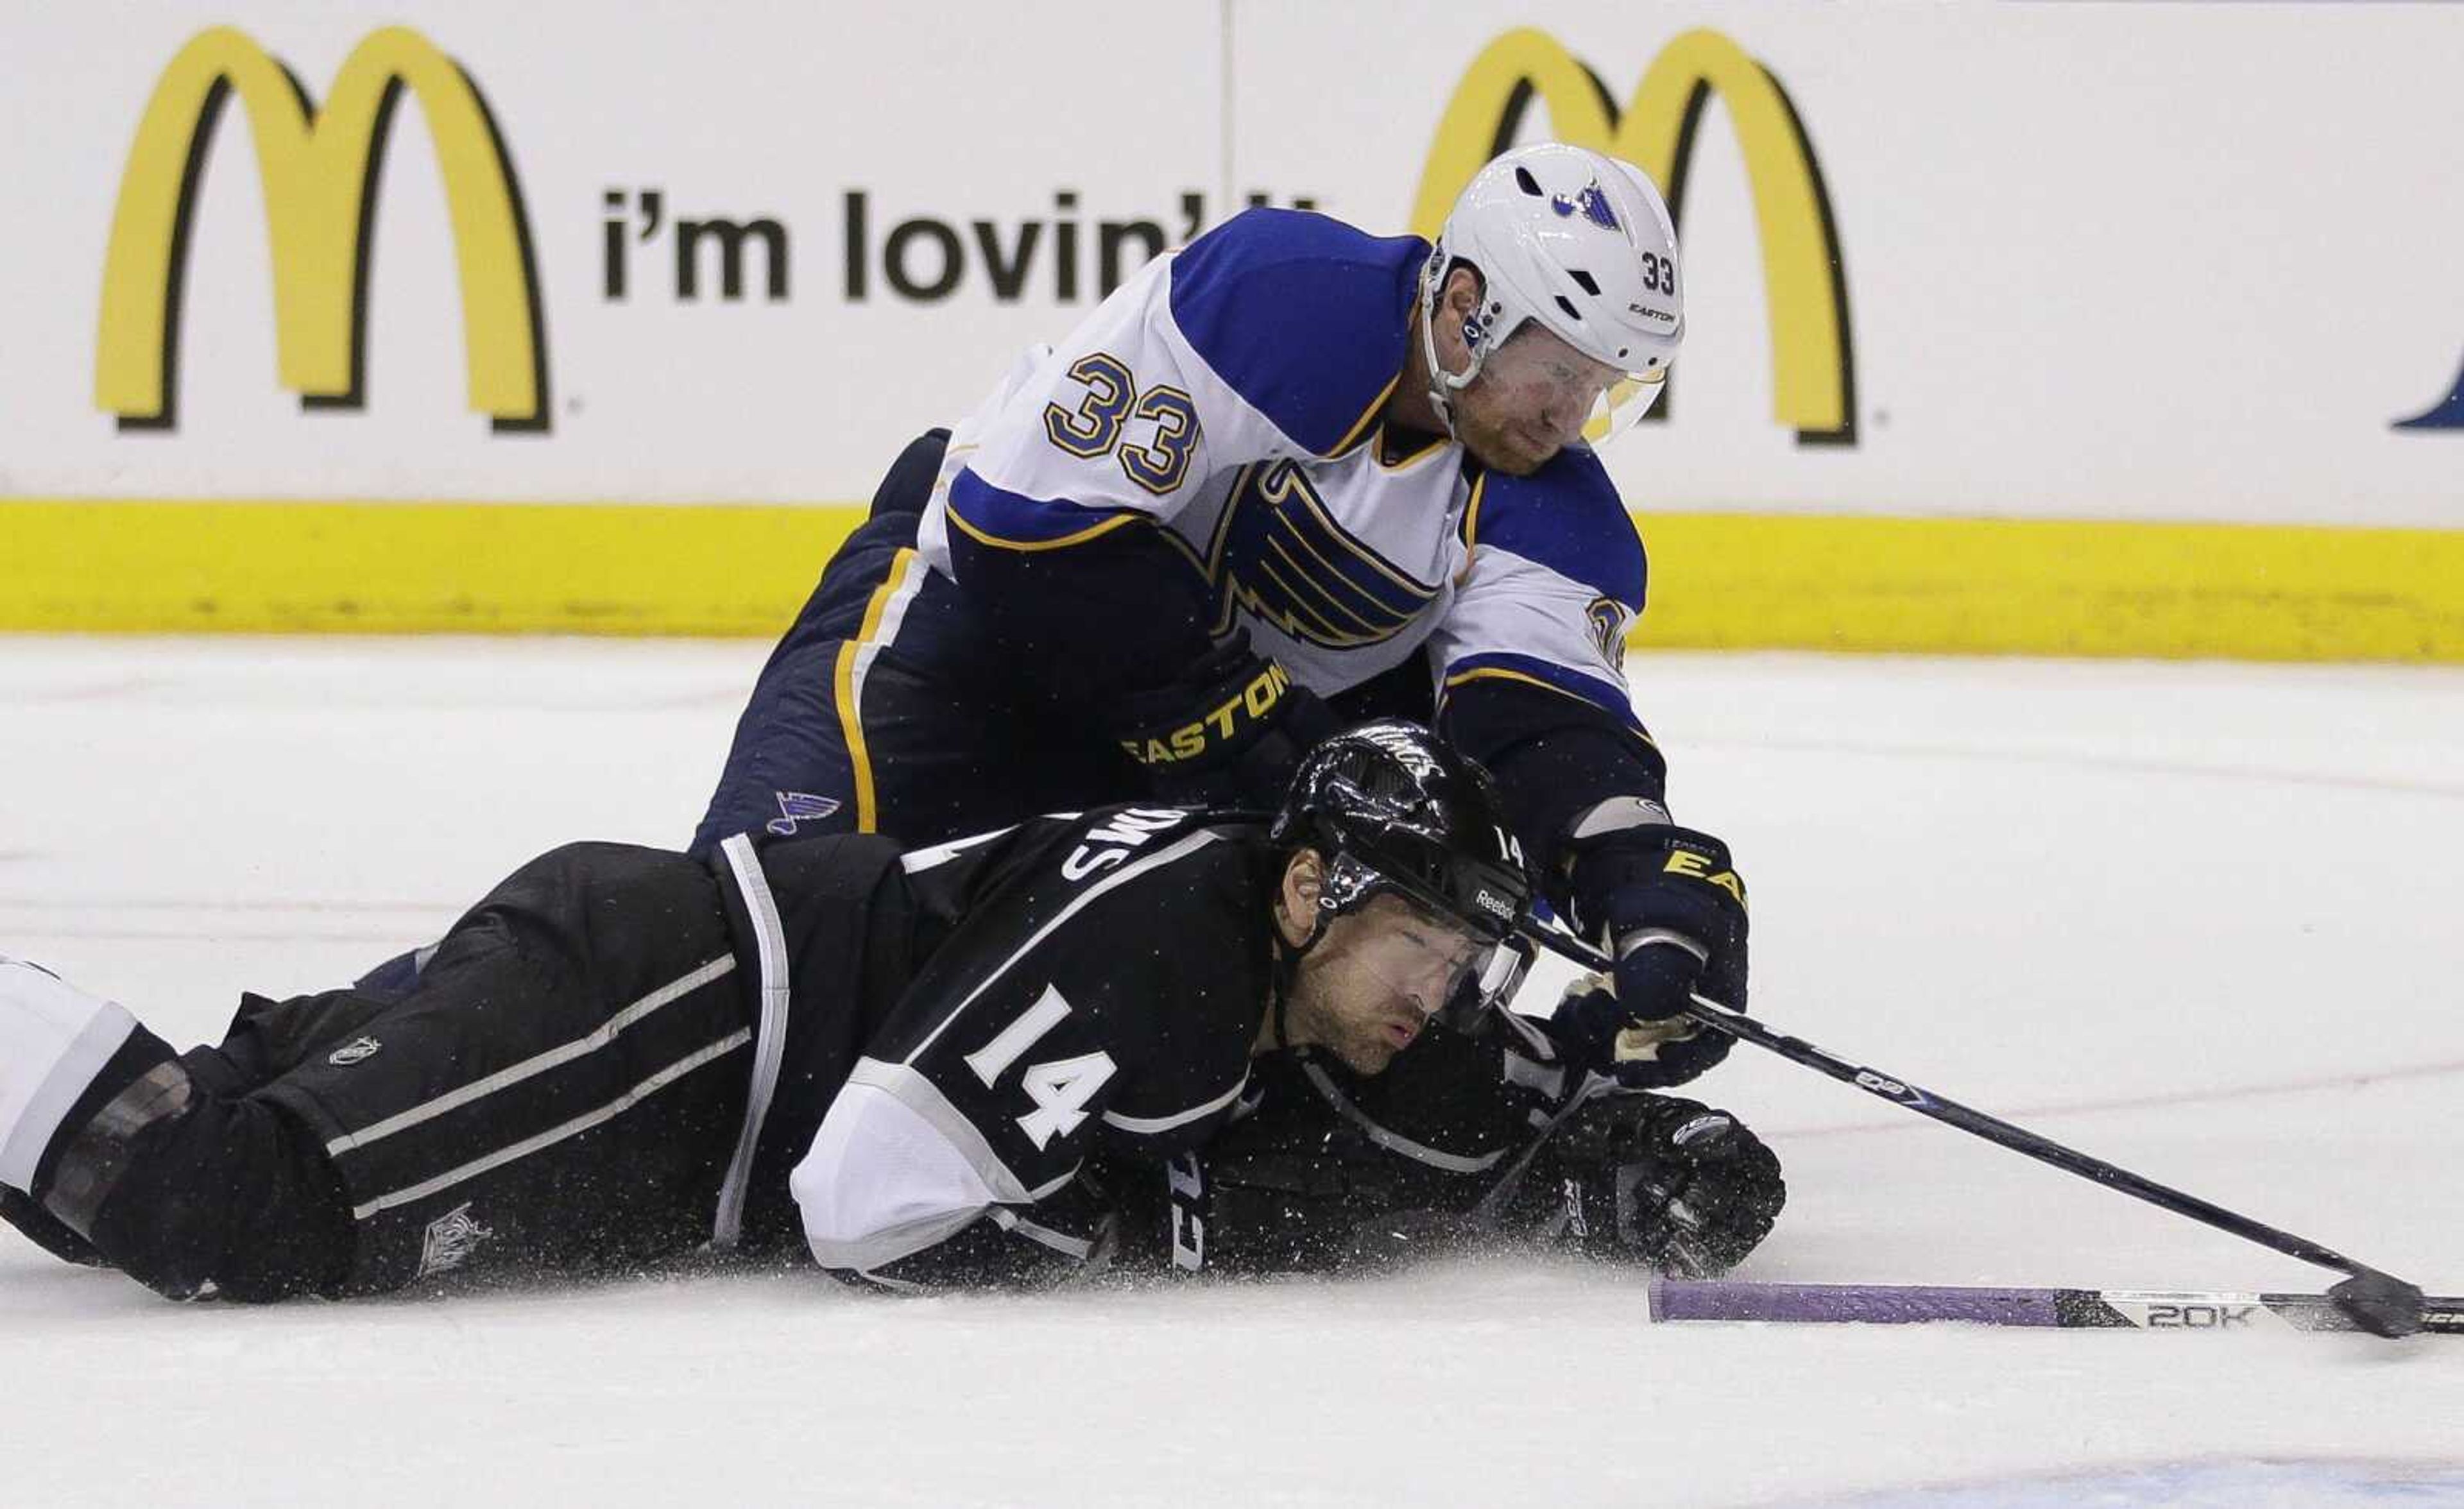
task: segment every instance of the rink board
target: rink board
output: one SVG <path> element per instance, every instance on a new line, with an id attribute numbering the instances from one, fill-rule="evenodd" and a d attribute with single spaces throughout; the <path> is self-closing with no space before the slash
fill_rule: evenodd
<path id="1" fill-rule="evenodd" d="M 0 139 L 0 171 L 28 210 L 0 265 L 19 299 L 0 346 L 0 630 L 458 630 L 769 635 L 782 623 L 887 464 L 917 431 L 962 418 L 1030 343 L 1060 339 L 1150 257 L 1258 204 L 1321 209 L 1375 235 L 1433 233 L 1463 183 L 1500 146 L 1554 136 L 1628 157 L 1663 184 L 1679 222 L 1688 334 L 1660 411 L 1601 456 L 1653 548 L 1653 602 L 1638 645 L 2454 661 L 2464 602 L 2456 477 L 2464 474 L 2464 199 L 2452 195 L 2454 80 L 2464 77 L 2464 10 L 2404 5 L 2002 6 L 1957 10 L 1709 0 L 1681 15 L 1602 0 L 1479 0 L 1417 15 L 1275 0 L 1156 8 L 1129 0 L 649 10 L 619 28 L 581 1 L 407 0 L 385 15 L 231 0 L 219 6 L 21 7 L 6 27 L 17 131 Z"/>
<path id="2" fill-rule="evenodd" d="M 1639 516 L 1653 567 L 1650 606 L 1632 641 L 1638 648 L 1791 648 L 2289 660 L 2464 661 L 2464 535 L 2431 530 L 1704 514 Z M 33 569 L 0 603 L 0 629 L 91 632 L 432 632 L 768 635 L 780 630 L 810 590 L 821 564 L 864 516 L 858 506 L 179 503 L 129 500 L 104 507 L 83 502 L 0 502 L 0 529 Z"/>

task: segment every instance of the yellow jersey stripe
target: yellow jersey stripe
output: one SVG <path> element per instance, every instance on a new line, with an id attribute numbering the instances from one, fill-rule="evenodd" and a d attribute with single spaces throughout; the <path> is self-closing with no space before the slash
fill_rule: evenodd
<path id="1" fill-rule="evenodd" d="M 1442 708 L 1443 693 L 1463 685 L 1482 679 L 1506 679 L 1530 685 L 1591 706 L 1598 706 L 1591 700 L 1534 676 L 1500 667 L 1483 667 L 1447 677 L 1443 684 L 1439 705 Z M 1629 729 L 1645 744 L 1657 750 L 1657 745 L 1647 733 Z"/>
<path id="2" fill-rule="evenodd" d="M 1480 511 L 1484 501 L 1487 472 L 1484 469 L 1474 479 L 1471 485 L 1462 526 L 1462 536 L 1465 550 L 1463 565 L 1455 580 L 1458 587 L 1468 580 L 1478 546 L 1477 536 Z"/>
<path id="3" fill-rule="evenodd" d="M 1079 544 L 1145 516 L 1134 513 L 1124 513 L 1102 520 L 1089 527 L 1050 540 L 1035 541 L 1015 540 L 994 535 L 969 522 L 952 506 L 944 511 L 948 519 L 973 539 L 990 547 L 1022 552 L 1048 551 Z"/>
<path id="4" fill-rule="evenodd" d="M 1399 369 L 1383 386 L 1336 445 L 1324 454 L 1330 457 L 1340 455 L 1353 448 L 1364 438 L 1397 387 L 1402 373 Z"/>
<path id="5" fill-rule="evenodd" d="M 1257 561 L 1257 571 L 1281 593 L 1282 602 L 1269 603 L 1254 591 L 1243 591 L 1241 596 L 1245 604 L 1295 637 L 1334 647 L 1351 647 L 1373 643 L 1385 636 L 1350 634 L 1319 619 L 1301 600 L 1298 591 L 1267 561 Z"/>
<path id="6" fill-rule="evenodd" d="M 878 812 L 871 765 L 861 721 L 859 659 L 873 645 L 891 601 L 908 587 L 917 562 L 916 551 L 904 547 L 896 552 L 891 568 L 870 598 L 856 639 L 842 644 L 835 661 L 833 687 L 835 700 L 852 769 L 856 807 L 856 832 L 877 832 Z"/>
<path id="7" fill-rule="evenodd" d="M 1311 489 L 1286 477 L 1284 486 L 1278 491 L 1261 491 L 1274 502 L 1295 499 L 1329 536 L 1362 562 L 1407 593 L 1425 602 L 1436 595 L 1438 588 L 1434 585 L 1419 582 L 1375 554 L 1370 547 L 1348 533 L 1328 514 Z"/>
<path id="8" fill-rule="evenodd" d="M 1310 589 L 1314 598 L 1354 624 L 1373 640 L 1391 636 L 1410 622 L 1413 615 L 1395 615 L 1382 628 L 1348 606 L 1336 597 L 1329 585 L 1287 551 L 1284 540 L 1269 536 L 1265 542 L 1268 550 L 1288 567 L 1291 577 Z M 1316 553 L 1305 540 L 1295 537 L 1294 541 L 1314 558 Z M 1324 613 L 1316 613 L 1331 629 L 1335 628 L 1334 620 Z M 1290 593 L 1293 589 L 1287 582 L 1286 590 Z"/>

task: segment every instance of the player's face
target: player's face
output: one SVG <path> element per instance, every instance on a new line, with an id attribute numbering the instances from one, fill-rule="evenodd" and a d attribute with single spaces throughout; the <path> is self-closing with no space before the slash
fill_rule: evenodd
<path id="1" fill-rule="evenodd" d="M 1328 924 L 1324 934 L 1301 960 L 1289 1015 L 1293 1040 L 1321 1043 L 1356 1072 L 1375 1074 L 1420 1034 L 1430 1018 L 1479 973 L 1491 951 L 1485 944 L 1398 895 L 1387 891 Z"/>
<path id="2" fill-rule="evenodd" d="M 1622 374 L 1585 356 L 1541 325 L 1527 321 L 1485 360 L 1478 376 L 1451 400 L 1456 435 L 1478 460 L 1495 470 L 1518 476 L 1534 471 L 1580 435 L 1598 400 Z"/>

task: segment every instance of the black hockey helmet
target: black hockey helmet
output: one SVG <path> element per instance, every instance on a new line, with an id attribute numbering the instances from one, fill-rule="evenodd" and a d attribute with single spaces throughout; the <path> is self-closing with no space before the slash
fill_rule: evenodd
<path id="1" fill-rule="evenodd" d="M 1529 913 L 1532 884 L 1519 844 L 1508 827 L 1492 779 L 1479 764 L 1450 748 L 1422 726 L 1400 720 L 1383 720 L 1355 727 L 1321 742 L 1304 756 L 1269 830 L 1270 840 L 1284 849 L 1314 848 L 1327 860 L 1318 925 L 1354 910 L 1381 892 L 1395 892 L 1480 943 L 1484 951 L 1474 1006 L 1504 998 L 1529 954 L 1518 937 Z"/>

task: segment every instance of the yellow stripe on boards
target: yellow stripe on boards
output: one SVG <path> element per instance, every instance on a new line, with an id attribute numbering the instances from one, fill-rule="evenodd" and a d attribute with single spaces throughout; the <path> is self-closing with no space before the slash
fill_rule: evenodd
<path id="1" fill-rule="evenodd" d="M 1633 642 L 1643 648 L 1771 648 L 2464 663 L 2464 530 L 1654 513 L 1637 517 L 1651 557 L 1651 601 Z M 436 503 L 0 499 L 0 630 L 55 632 L 524 632 L 773 636 L 789 623 L 830 555 L 866 515 L 861 506 Z"/>
<path id="2" fill-rule="evenodd" d="M 862 505 L 688 505 L 219 501 L 215 502 L 0 500 L 0 630 L 64 632 L 533 632 L 769 637 L 784 629 L 841 543 L 867 516 Z"/>
<path id="3" fill-rule="evenodd" d="M 2464 662 L 2464 531 L 2076 521 L 1717 514 L 1642 514 L 1637 521 L 1650 553 L 1651 601 L 1632 642 L 1639 647 L 1768 648 L 2310 661 Z"/>

